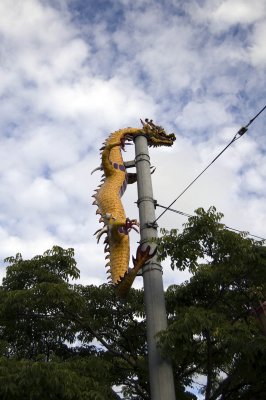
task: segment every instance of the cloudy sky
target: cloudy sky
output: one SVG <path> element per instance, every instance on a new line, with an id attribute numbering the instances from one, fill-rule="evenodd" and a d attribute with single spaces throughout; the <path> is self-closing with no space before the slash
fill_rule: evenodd
<path id="1" fill-rule="evenodd" d="M 100 165 L 99 150 L 103 141 L 110 132 L 127 126 L 140 127 L 139 118 L 151 118 L 169 132 L 175 132 L 178 137 L 172 149 L 150 149 L 151 163 L 158 168 L 153 176 L 154 196 L 158 203 L 167 206 L 222 149 L 230 141 L 241 126 L 245 125 L 266 104 L 265 87 L 266 45 L 266 0 L 134 0 L 22 0 L 0 0 L 0 90 L 1 96 L 0 119 L 0 160 L 0 240 L 1 277 L 4 273 L 3 259 L 20 251 L 25 259 L 41 253 L 55 244 L 65 247 L 74 247 L 81 274 L 81 282 L 85 284 L 99 284 L 106 281 L 102 244 L 97 245 L 93 234 L 100 226 L 95 215 L 96 207 L 91 205 L 91 196 L 99 181 L 100 173 L 90 174 L 91 170 Z M 198 207 L 207 208 L 214 205 L 225 214 L 224 224 L 266 238 L 266 209 L 265 194 L 266 160 L 265 111 L 250 127 L 249 132 L 228 149 L 223 155 L 173 207 L 190 214 Z M 136 205 L 136 187 L 131 186 L 124 196 L 125 207 L 129 218 L 139 217 Z M 180 227 L 187 221 L 184 217 L 168 212 L 160 220 L 160 227 L 173 228 Z M 171 272 L 167 262 L 164 266 L 164 286 L 182 280 L 180 274 Z M 126 160 L 134 159 L 134 150 L 133 145 L 125 155 Z M 132 252 L 136 247 L 138 234 L 132 234 Z M 137 279 L 136 288 L 142 285 L 141 278 Z"/>

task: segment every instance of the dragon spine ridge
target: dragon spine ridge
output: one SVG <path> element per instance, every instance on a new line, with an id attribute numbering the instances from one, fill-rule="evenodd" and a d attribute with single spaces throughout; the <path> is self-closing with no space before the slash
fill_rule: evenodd
<path id="1" fill-rule="evenodd" d="M 122 297 L 126 296 L 138 272 L 143 266 L 154 254 L 149 254 L 150 248 L 148 245 L 145 251 L 139 247 L 137 251 L 136 258 L 133 257 L 133 269 L 128 268 L 130 252 L 129 239 L 129 233 L 131 229 L 138 230 L 134 227 L 139 225 L 135 219 L 131 220 L 126 217 L 121 198 L 126 189 L 127 185 L 136 181 L 136 174 L 127 173 L 123 160 L 121 150 L 124 148 L 127 141 L 132 141 L 137 135 L 146 135 L 149 146 L 171 146 L 175 139 L 174 134 L 167 135 L 163 128 L 146 119 L 144 124 L 142 120 L 142 128 L 129 128 L 121 129 L 110 134 L 104 143 L 101 149 L 101 155 L 102 163 L 100 168 L 104 173 L 100 184 L 93 195 L 94 200 L 93 204 L 98 206 L 96 213 L 100 215 L 99 221 L 104 223 L 104 227 L 96 232 L 98 243 L 103 233 L 108 234 L 104 240 L 107 264 L 109 279 L 115 286 L 117 294 Z"/>

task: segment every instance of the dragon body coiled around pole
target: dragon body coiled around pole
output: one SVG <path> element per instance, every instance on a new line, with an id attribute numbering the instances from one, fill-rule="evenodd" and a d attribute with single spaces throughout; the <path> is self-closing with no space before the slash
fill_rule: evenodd
<path id="1" fill-rule="evenodd" d="M 98 206 L 96 213 L 100 215 L 100 222 L 104 224 L 102 228 L 95 232 L 98 242 L 103 234 L 107 234 L 104 241 L 107 264 L 106 265 L 109 278 L 115 287 L 116 292 L 118 296 L 122 297 L 126 296 L 138 272 L 151 257 L 153 257 L 154 253 L 150 254 L 150 248 L 148 245 L 144 251 L 139 245 L 135 259 L 133 256 L 133 268 L 129 268 L 130 249 L 129 238 L 129 233 L 131 229 L 138 231 L 138 223 L 136 219 L 130 219 L 126 217 L 124 208 L 122 204 L 121 198 L 128 184 L 136 182 L 137 178 L 136 174 L 127 172 L 122 156 L 122 150 L 125 150 L 125 146 L 128 142 L 133 141 L 135 137 L 141 135 L 146 137 L 149 146 L 171 146 L 176 138 L 174 134 L 167 134 L 162 127 L 156 125 L 150 120 L 146 119 L 144 123 L 141 119 L 142 128 L 130 128 L 121 129 L 110 134 L 104 143 L 101 149 L 101 166 L 94 171 L 99 170 L 103 171 L 101 183 L 93 196 L 94 200 L 93 204 Z"/>

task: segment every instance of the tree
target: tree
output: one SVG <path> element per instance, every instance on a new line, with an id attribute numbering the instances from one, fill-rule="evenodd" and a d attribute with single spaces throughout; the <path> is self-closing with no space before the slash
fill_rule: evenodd
<path id="1" fill-rule="evenodd" d="M 125 399 L 149 399 L 146 338 L 142 291 L 132 290 L 126 301 L 117 298 L 112 287 L 106 284 L 99 287 L 70 284 L 69 280 L 79 277 L 79 271 L 76 266 L 73 249 L 65 250 L 55 245 L 52 249 L 29 260 L 24 260 L 20 254 L 6 259 L 8 264 L 5 277 L 0 288 L 0 349 L 2 358 L 0 360 L 0 397 L 4 399 L 76 399 L 114 399 L 121 398 L 116 394 L 117 388 L 122 392 Z"/>
<path id="2" fill-rule="evenodd" d="M 70 284 L 70 280 L 77 278 L 79 274 L 74 257 L 74 249 L 63 249 L 55 245 L 51 250 L 47 250 L 43 255 L 36 256 L 29 260 L 24 260 L 20 254 L 6 259 L 8 263 L 6 274 L 0 289 L 0 398 L 11 400 L 16 399 L 65 399 L 69 400 L 92 399 L 117 399 L 121 397 L 115 392 L 120 391 L 124 399 L 148 400 L 150 396 L 149 390 L 146 336 L 146 325 L 144 311 L 143 290 L 132 290 L 125 301 L 117 298 L 111 285 L 103 285 L 99 287 Z M 178 391 L 184 400 L 195 398 L 186 392 L 185 384 L 179 380 Z"/>
<path id="3" fill-rule="evenodd" d="M 177 230 L 163 231 L 163 235 L 158 242 L 158 251 L 161 261 L 170 256 L 171 267 L 181 270 L 188 269 L 192 275 L 190 281 L 169 287 L 166 294 L 167 308 L 169 315 L 169 328 L 160 335 L 161 347 L 164 355 L 172 359 L 176 381 L 186 381 L 188 386 L 193 386 L 198 379 L 202 382 L 201 391 L 207 400 L 224 399 L 231 400 L 242 399 L 257 400 L 266 398 L 266 337 L 258 322 L 255 310 L 266 298 L 266 250 L 263 243 L 248 239 L 246 233 L 238 234 L 226 229 L 221 222 L 222 215 L 212 207 L 206 212 L 202 209 L 198 209 L 195 216 L 190 217 L 182 233 L 178 234 Z"/>
<path id="4" fill-rule="evenodd" d="M 79 273 L 75 262 L 73 249 L 65 250 L 55 245 L 51 250 L 46 251 L 43 255 L 37 256 L 30 260 L 23 260 L 20 254 L 6 260 L 9 264 L 0 292 L 0 342 L 1 346 L 0 373 L 0 399 L 67 399 L 71 400 L 88 399 L 118 399 L 112 388 L 113 384 L 113 376 L 107 372 L 112 368 L 111 363 L 101 357 L 90 342 L 83 346 L 77 342 L 78 334 L 76 321 L 68 316 L 73 315 L 83 306 L 84 302 L 74 285 L 69 285 L 69 279 L 78 277 Z"/>
<path id="5" fill-rule="evenodd" d="M 70 320 L 66 325 L 64 309 L 68 308 L 75 309 L 80 306 L 80 299 L 68 283 L 69 279 L 78 277 L 79 273 L 75 262 L 73 249 L 64 250 L 56 246 L 52 250 L 48 250 L 41 256 L 36 256 L 31 260 L 23 260 L 21 254 L 17 254 L 16 257 L 9 257 L 5 261 L 9 263 L 0 293 L 1 299 L 1 315 L 2 335 L 9 344 L 6 355 L 8 357 L 14 356 L 20 359 L 24 358 L 35 361 L 41 357 L 49 362 L 51 353 L 57 353 L 60 349 L 65 347 L 65 342 L 73 343 L 75 339 L 75 330 Z"/>

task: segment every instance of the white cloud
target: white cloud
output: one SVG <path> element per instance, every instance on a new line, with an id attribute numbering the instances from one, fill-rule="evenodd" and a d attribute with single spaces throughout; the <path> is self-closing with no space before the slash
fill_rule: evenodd
<path id="1" fill-rule="evenodd" d="M 245 0 L 206 0 L 200 4 L 198 1 L 189 1 L 186 5 L 186 9 L 193 20 L 197 23 L 208 23 L 209 26 L 213 33 L 224 32 L 234 25 L 240 24 L 241 26 L 255 23 L 265 18 L 266 8 L 266 4 L 264 0 L 256 0 L 252 2 L 249 2 Z"/>
<path id="2" fill-rule="evenodd" d="M 249 51 L 252 64 L 255 66 L 257 65 L 261 67 L 265 67 L 266 61 L 266 45 L 265 41 L 266 31 L 266 25 L 264 20 L 256 25 L 255 29 L 254 29 L 252 45 L 250 47 Z"/>
<path id="3" fill-rule="evenodd" d="M 214 22 L 223 23 L 230 25 L 240 23 L 248 24 L 253 23 L 261 19 L 264 14 L 265 16 L 266 6 L 265 1 L 256 0 L 251 3 L 244 0 L 227 0 L 222 2 L 218 7 L 213 14 Z"/>
<path id="4" fill-rule="evenodd" d="M 196 131 L 204 132 L 204 130 L 212 128 L 215 126 L 216 128 L 222 125 L 230 123 L 231 115 L 223 108 L 225 103 L 219 103 L 219 99 L 213 99 L 209 98 L 211 99 L 203 100 L 200 102 L 191 102 L 183 108 L 182 115 L 178 116 L 175 121 L 177 125 L 183 128 L 187 131 L 190 130 L 192 135 Z"/>

